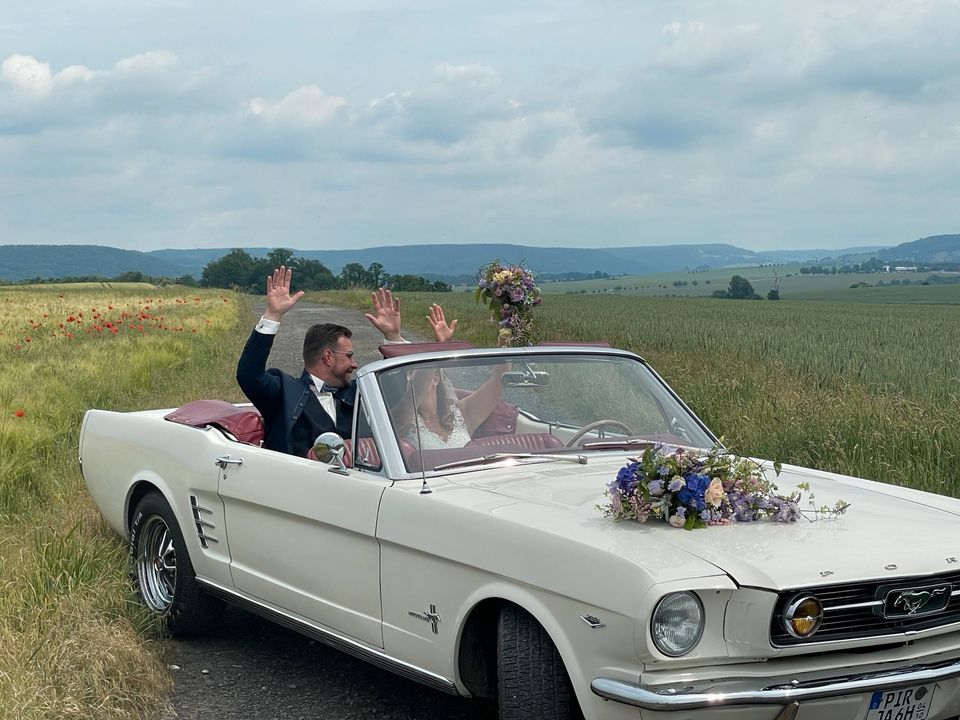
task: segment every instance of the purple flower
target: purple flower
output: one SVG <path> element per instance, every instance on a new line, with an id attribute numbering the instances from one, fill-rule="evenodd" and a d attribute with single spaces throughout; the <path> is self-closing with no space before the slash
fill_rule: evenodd
<path id="1" fill-rule="evenodd" d="M 652 481 L 648 483 L 647 488 L 650 495 L 655 496 L 659 496 L 663 494 L 664 490 L 664 484 L 662 480 L 657 479 Z"/>
<path id="2" fill-rule="evenodd" d="M 677 492 L 685 487 L 685 483 L 684 479 L 680 476 L 674 476 L 670 481 L 667 488 L 670 492 Z"/>
<path id="3" fill-rule="evenodd" d="M 800 515 L 800 511 L 798 506 L 796 503 L 789 501 L 780 501 L 780 505 L 774 517 L 775 521 L 780 523 L 793 522 L 799 519 Z"/>

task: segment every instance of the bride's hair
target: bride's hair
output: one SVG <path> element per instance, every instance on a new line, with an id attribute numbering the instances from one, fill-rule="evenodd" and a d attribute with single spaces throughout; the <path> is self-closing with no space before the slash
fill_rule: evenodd
<path id="1" fill-rule="evenodd" d="M 456 391 L 452 383 L 444 371 L 441 368 L 438 372 L 440 381 L 438 383 L 436 388 L 437 396 L 437 409 L 438 417 L 443 428 L 448 431 L 454 428 L 456 421 L 456 416 L 455 414 L 458 398 Z"/>

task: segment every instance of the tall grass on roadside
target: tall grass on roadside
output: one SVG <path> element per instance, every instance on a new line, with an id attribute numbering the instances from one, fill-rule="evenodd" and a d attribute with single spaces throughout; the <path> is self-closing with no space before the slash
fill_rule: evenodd
<path id="1" fill-rule="evenodd" d="M 943 305 L 887 305 L 862 303 L 733 301 L 699 299 L 548 295 L 536 314 L 534 331 L 538 339 L 582 341 L 603 340 L 643 355 L 704 421 L 739 452 L 903 485 L 960 497 L 960 354 L 960 307 Z M 459 318 L 457 337 L 485 347 L 495 344 L 496 330 L 486 310 L 474 302 L 472 293 L 428 294 L 401 293 L 404 324 L 430 334 L 425 318 L 430 302 L 442 302 L 448 319 Z M 361 307 L 369 305 L 368 292 L 311 294 L 311 299 Z"/>
<path id="2" fill-rule="evenodd" d="M 132 598 L 122 541 L 106 526 L 83 487 L 77 462 L 78 433 L 84 411 L 91 407 L 126 410 L 174 406 L 205 395 L 239 400 L 233 369 L 248 328 L 246 301 L 230 293 L 147 286 L 89 284 L 0 289 L 0 432 L 0 720 L 80 717 L 128 719 L 156 716 L 164 709 L 169 680 L 157 657 L 153 621 Z"/>

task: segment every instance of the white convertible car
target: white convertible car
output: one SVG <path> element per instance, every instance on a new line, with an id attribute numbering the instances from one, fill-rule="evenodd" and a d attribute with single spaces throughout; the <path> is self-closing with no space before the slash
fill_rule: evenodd
<path id="1" fill-rule="evenodd" d="M 170 410 L 123 413 L 89 410 L 84 421 L 79 451 L 85 480 L 107 521 L 130 541 L 133 572 L 142 602 L 165 617 L 171 633 L 197 633 L 210 623 L 225 600 L 433 688 L 464 696 L 498 697 L 501 718 L 699 718 L 937 720 L 960 714 L 960 500 L 787 465 L 775 481 L 784 492 L 808 482 L 820 502 L 841 498 L 852 505 L 846 516 L 820 521 L 734 523 L 689 531 L 661 522 L 614 521 L 597 510 L 621 467 L 653 443 L 709 450 L 717 439 L 639 356 L 616 349 L 571 345 L 480 350 L 452 344 L 432 353 L 414 347 L 359 369 L 353 442 L 322 436 L 312 459 L 284 455 L 259 447 L 259 417 L 251 407 L 212 401 Z M 498 376 L 500 397 L 492 414 L 458 447 L 426 442 L 428 424 L 412 422 L 417 369 L 436 373 L 439 386 L 462 397 Z"/>

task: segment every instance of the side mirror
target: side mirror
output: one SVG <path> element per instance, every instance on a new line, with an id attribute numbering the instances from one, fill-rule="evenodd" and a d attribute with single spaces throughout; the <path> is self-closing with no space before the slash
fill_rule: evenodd
<path id="1" fill-rule="evenodd" d="M 343 461 L 343 457 L 345 451 L 343 438 L 334 432 L 327 432 L 318 436 L 315 441 L 312 449 L 315 457 L 320 462 L 330 465 L 330 471 L 339 474 L 350 475 Z"/>

